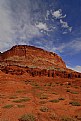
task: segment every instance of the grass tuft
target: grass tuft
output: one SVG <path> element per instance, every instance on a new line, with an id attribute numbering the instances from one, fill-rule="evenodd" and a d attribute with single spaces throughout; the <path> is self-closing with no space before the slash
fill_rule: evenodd
<path id="1" fill-rule="evenodd" d="M 48 99 L 48 96 L 46 95 L 42 95 L 41 94 L 40 99 Z"/>
<path id="2" fill-rule="evenodd" d="M 59 95 L 55 92 L 52 92 L 52 94 L 57 95 Z"/>
<path id="3" fill-rule="evenodd" d="M 53 99 L 55 100 L 51 100 L 48 102 L 58 103 L 59 101 L 59 99 Z"/>
<path id="4" fill-rule="evenodd" d="M 66 100 L 63 98 L 58 98 L 58 100 Z"/>
<path id="5" fill-rule="evenodd" d="M 77 121 L 75 119 L 70 117 L 65 116 L 61 118 L 61 121 Z"/>
<path id="6" fill-rule="evenodd" d="M 15 100 L 12 102 L 19 103 L 30 101 L 30 98 L 21 98 L 23 99 Z"/>
<path id="7" fill-rule="evenodd" d="M 40 110 L 42 112 L 48 112 L 49 109 L 46 107 L 41 107 Z"/>
<path id="8" fill-rule="evenodd" d="M 50 114 L 50 119 L 53 120 L 57 120 L 58 118 L 56 114 L 54 113 L 52 114 Z"/>
<path id="9" fill-rule="evenodd" d="M 16 96 L 12 96 L 8 99 L 15 99 L 19 97 Z"/>
<path id="10" fill-rule="evenodd" d="M 71 104 L 73 106 L 81 106 L 81 104 L 78 102 L 73 101 L 68 103 Z"/>
<path id="11" fill-rule="evenodd" d="M 36 121 L 36 117 L 34 115 L 30 114 L 25 114 L 22 116 L 21 117 L 19 120 L 20 121 Z"/>
<path id="12" fill-rule="evenodd" d="M 73 94 L 80 94 L 77 92 L 70 92 Z"/>
<path id="13" fill-rule="evenodd" d="M 24 108 L 26 106 L 24 105 L 17 105 L 18 108 Z"/>
<path id="14" fill-rule="evenodd" d="M 43 104 L 47 103 L 47 101 L 41 101 L 38 103 Z"/>
<path id="15" fill-rule="evenodd" d="M 13 107 L 13 105 L 6 105 L 2 108 L 5 108 L 9 109 Z"/>

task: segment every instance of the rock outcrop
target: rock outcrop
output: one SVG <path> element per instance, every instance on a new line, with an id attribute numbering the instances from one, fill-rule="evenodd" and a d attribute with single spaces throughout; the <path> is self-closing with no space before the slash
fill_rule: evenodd
<path id="1" fill-rule="evenodd" d="M 18 45 L 13 47 L 9 50 L 3 53 L 0 53 L 0 70 L 7 74 L 9 73 L 12 74 L 21 75 L 25 73 L 27 73 L 31 76 L 35 77 L 36 76 L 40 76 L 38 77 L 43 76 L 51 77 L 55 78 L 53 77 L 69 78 L 81 78 L 81 73 L 76 72 L 72 70 L 66 68 L 65 62 L 62 59 L 62 58 L 55 53 L 49 52 L 42 49 L 31 46 L 22 45 Z"/>
<path id="2" fill-rule="evenodd" d="M 0 55 L 0 64 L 13 65 L 19 65 L 17 66 L 21 65 L 25 67 L 27 66 L 33 68 L 48 69 L 66 68 L 65 62 L 63 61 L 61 57 L 54 53 L 46 51 L 42 49 L 31 46 L 21 45 L 17 46 L 12 47 L 10 50 L 9 50 L 1 54 Z"/>
<path id="3" fill-rule="evenodd" d="M 54 77 L 69 78 L 69 79 L 76 78 L 81 78 L 81 73 L 80 73 L 73 71 L 68 71 L 68 69 L 65 70 L 67 71 L 54 70 L 50 70 L 42 69 L 34 68 L 24 67 L 16 66 L 12 66 L 8 65 L 10 66 L 1 66 L 0 69 L 1 71 L 7 74 L 10 73 L 8 74 L 17 75 L 23 75 L 25 73 L 26 75 L 26 73 L 33 77 L 39 76 L 40 78 L 40 76 L 53 77 L 54 79 Z"/>

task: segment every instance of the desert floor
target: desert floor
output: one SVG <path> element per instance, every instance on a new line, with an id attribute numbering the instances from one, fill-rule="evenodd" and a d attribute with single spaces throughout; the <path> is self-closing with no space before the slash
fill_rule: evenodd
<path id="1" fill-rule="evenodd" d="M 0 114 L 0 121 L 80 121 L 81 119 L 81 79 L 75 78 L 77 79 L 71 79 L 61 78 L 57 77 L 57 78 L 39 77 L 30 77 L 30 76 L 25 74 L 23 75 L 15 75 L 5 74 L 1 72 L 0 73 L 0 105 L 1 109 Z M 26 117 L 26 120 L 22 120 L 22 115 L 25 119 Z M 29 116 L 29 119 L 27 119 L 28 117 L 26 116 Z"/>

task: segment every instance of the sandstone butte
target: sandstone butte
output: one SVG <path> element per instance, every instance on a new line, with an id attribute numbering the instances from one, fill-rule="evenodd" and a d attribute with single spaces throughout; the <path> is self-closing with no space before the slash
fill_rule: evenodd
<path id="1" fill-rule="evenodd" d="M 55 53 L 46 51 L 42 49 L 34 47 L 34 46 L 21 45 L 18 45 L 14 46 L 9 50 L 5 52 L 1 53 L 0 54 L 0 71 L 5 73 L 8 74 L 8 73 L 14 75 L 23 75 L 25 73 L 30 75 L 31 76 L 35 77 L 36 76 L 40 76 L 38 77 L 42 76 L 53 77 L 70 78 L 81 78 L 81 73 L 73 71 L 73 70 L 67 68 L 65 63 L 60 56 L 59 56 Z"/>

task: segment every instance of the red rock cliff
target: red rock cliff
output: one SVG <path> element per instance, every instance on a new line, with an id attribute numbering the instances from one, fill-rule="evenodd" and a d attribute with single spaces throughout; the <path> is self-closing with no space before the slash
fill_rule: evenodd
<path id="1" fill-rule="evenodd" d="M 37 48 L 33 46 L 21 45 L 17 45 L 19 46 L 15 46 L 13 47 L 9 50 L 1 54 L 0 52 L 0 64 L 13 65 L 18 65 L 18 66 L 20 65 L 25 67 L 26 66 L 31 67 L 29 68 L 33 68 L 48 69 L 59 69 L 63 68 L 62 69 L 66 68 L 65 62 L 62 60 L 62 58 L 55 53 L 49 52 L 39 48 Z"/>

